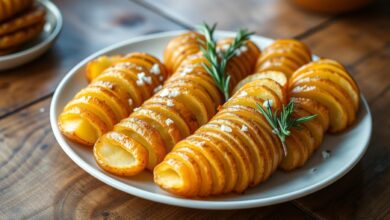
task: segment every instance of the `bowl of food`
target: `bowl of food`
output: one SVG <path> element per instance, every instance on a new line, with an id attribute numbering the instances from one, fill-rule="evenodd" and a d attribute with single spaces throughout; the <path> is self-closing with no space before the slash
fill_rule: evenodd
<path id="1" fill-rule="evenodd" d="M 24 64 L 38 57 L 48 50 L 54 42 L 62 29 L 63 21 L 62 16 L 59 10 L 51 1 L 45 0 L 38 0 L 34 3 L 33 1 L 25 0 L 20 4 L 3 10 L 7 12 L 1 15 L 0 16 L 0 71 L 16 67 Z"/>

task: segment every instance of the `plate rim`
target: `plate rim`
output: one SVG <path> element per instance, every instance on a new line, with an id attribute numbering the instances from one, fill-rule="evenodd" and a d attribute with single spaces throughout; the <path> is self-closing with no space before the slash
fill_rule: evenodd
<path id="1" fill-rule="evenodd" d="M 22 58 L 29 55 L 37 51 L 42 48 L 46 45 L 54 41 L 59 35 L 62 29 L 63 25 L 63 18 L 61 13 L 57 6 L 52 2 L 48 0 L 37 0 L 38 3 L 42 5 L 49 11 L 54 15 L 55 21 L 56 22 L 55 26 L 51 32 L 45 39 L 38 43 L 30 47 L 20 51 L 6 55 L 0 56 L 0 63 Z"/>
<path id="2" fill-rule="evenodd" d="M 367 112 L 368 122 L 368 137 L 360 154 L 352 161 L 344 165 L 344 167 L 321 181 L 301 189 L 289 193 L 266 198 L 253 199 L 242 201 L 210 201 L 175 197 L 168 195 L 151 192 L 122 182 L 110 176 L 95 168 L 78 156 L 71 146 L 66 143 L 59 130 L 57 124 L 57 115 L 56 117 L 58 97 L 71 77 L 83 66 L 89 61 L 103 54 L 124 46 L 147 40 L 155 39 L 172 36 L 182 33 L 189 30 L 182 30 L 170 31 L 138 36 L 112 45 L 104 48 L 92 54 L 81 61 L 70 70 L 60 82 L 55 91 L 50 106 L 50 124 L 56 140 L 62 149 L 72 161 L 85 171 L 97 179 L 110 186 L 126 193 L 148 200 L 165 204 L 189 208 L 215 210 L 238 209 L 252 208 L 271 205 L 293 200 L 307 195 L 322 189 L 338 180 L 351 170 L 360 160 L 367 150 L 372 134 L 372 116 L 366 100 L 362 93 L 360 95 L 362 106 Z M 217 31 L 217 35 L 231 35 L 235 32 L 227 31 Z M 256 34 L 257 37 L 273 41 L 273 39 L 264 37 Z"/>

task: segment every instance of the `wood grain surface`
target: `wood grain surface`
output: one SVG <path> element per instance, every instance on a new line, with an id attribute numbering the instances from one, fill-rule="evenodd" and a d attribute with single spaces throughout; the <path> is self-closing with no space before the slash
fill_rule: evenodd
<path id="1" fill-rule="evenodd" d="M 0 73 L 0 219 L 19 219 L 23 218 L 42 219 L 245 219 L 390 219 L 390 147 L 390 123 L 388 110 L 390 106 L 390 78 L 389 74 L 390 38 L 390 4 L 387 0 L 379 1 L 362 11 L 339 15 L 317 15 L 300 10 L 283 0 L 263 1 L 248 0 L 240 1 L 207 0 L 187 1 L 161 0 L 157 1 L 96 0 L 92 1 L 55 0 L 65 17 L 65 26 L 57 43 L 48 53 L 34 62 L 13 70 Z M 49 106 L 52 93 L 59 81 L 69 69 L 86 56 L 112 43 L 147 33 L 190 27 L 202 21 L 218 22 L 222 29 L 235 30 L 243 25 L 265 36 L 278 38 L 287 37 L 297 37 L 307 43 L 315 54 L 338 60 L 346 65 L 357 81 L 369 103 L 373 117 L 373 134 L 367 153 L 354 169 L 344 177 L 327 188 L 300 199 L 273 206 L 246 210 L 212 211 L 189 209 L 159 204 L 129 195 L 103 184 L 75 165 L 62 151 L 53 136 L 49 122 Z"/>

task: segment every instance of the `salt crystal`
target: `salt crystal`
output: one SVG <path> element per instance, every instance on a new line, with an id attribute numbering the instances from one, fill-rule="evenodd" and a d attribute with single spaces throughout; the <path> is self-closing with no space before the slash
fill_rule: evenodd
<path id="1" fill-rule="evenodd" d="M 230 132 L 228 133 L 232 132 L 232 128 L 228 127 L 230 126 L 221 125 L 221 128 L 220 129 L 225 132 Z"/>
<path id="2" fill-rule="evenodd" d="M 156 93 L 162 89 L 162 85 L 157 85 L 159 86 L 155 87 L 153 91 L 155 92 L 153 93 Z"/>
<path id="3" fill-rule="evenodd" d="M 331 153 L 329 150 L 325 150 L 321 152 L 322 154 L 322 158 L 325 159 L 329 158 L 330 157 L 330 153 Z"/>
<path id="4" fill-rule="evenodd" d="M 179 95 L 180 95 L 180 93 L 179 89 L 174 89 L 169 93 L 169 97 L 172 97 L 170 98 L 175 97 Z"/>
<path id="5" fill-rule="evenodd" d="M 244 52 L 248 51 L 248 47 L 244 45 L 240 47 L 240 51 L 243 52 Z"/>
<path id="6" fill-rule="evenodd" d="M 173 100 L 168 100 L 167 103 L 168 108 L 169 107 L 173 107 L 174 105 Z"/>
<path id="7" fill-rule="evenodd" d="M 265 102 L 264 100 L 263 107 L 268 108 L 268 107 L 272 107 L 273 103 L 273 101 L 271 100 L 266 100 Z"/>
<path id="8" fill-rule="evenodd" d="M 167 97 L 169 95 L 169 91 L 166 89 L 165 89 L 161 91 L 159 95 L 161 96 L 159 97 Z"/>
<path id="9" fill-rule="evenodd" d="M 243 91 L 237 96 L 240 97 L 244 97 L 248 95 L 249 94 L 245 91 Z"/>
<path id="10" fill-rule="evenodd" d="M 152 84 L 152 79 L 149 75 L 149 77 L 144 77 L 144 82 L 145 82 L 150 85 Z"/>
<path id="11" fill-rule="evenodd" d="M 133 104 L 133 101 L 130 97 L 128 100 L 129 107 L 130 106 L 134 105 Z"/>
<path id="12" fill-rule="evenodd" d="M 248 127 L 244 125 L 243 124 L 240 130 L 244 132 L 248 131 Z"/>
<path id="13" fill-rule="evenodd" d="M 143 86 L 144 85 L 144 81 L 139 79 L 136 81 L 137 86 Z"/>
<path id="14" fill-rule="evenodd" d="M 164 79 L 163 75 L 162 77 L 161 75 L 159 78 L 160 81 L 163 81 Z"/>
<path id="15" fill-rule="evenodd" d="M 158 64 L 157 63 L 153 65 L 150 71 L 152 73 L 155 75 L 159 75 L 160 73 L 160 68 Z"/>
<path id="16" fill-rule="evenodd" d="M 168 126 L 174 123 L 175 122 L 171 119 L 169 118 L 165 120 L 166 125 L 168 125 Z"/>

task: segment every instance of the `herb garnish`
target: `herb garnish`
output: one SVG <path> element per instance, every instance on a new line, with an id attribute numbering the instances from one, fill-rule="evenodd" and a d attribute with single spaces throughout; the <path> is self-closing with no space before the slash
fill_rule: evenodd
<path id="1" fill-rule="evenodd" d="M 237 34 L 232 44 L 225 50 L 217 51 L 217 43 L 214 37 L 214 32 L 216 28 L 216 24 L 210 27 L 209 25 L 204 24 L 198 28 L 204 35 L 207 41 L 199 40 L 201 44 L 201 50 L 203 54 L 210 64 L 210 65 L 203 64 L 203 66 L 206 70 L 211 76 L 224 96 L 225 100 L 228 100 L 230 95 L 230 82 L 231 76 L 226 72 L 227 62 L 236 54 L 236 50 L 245 44 L 249 37 L 255 33 L 249 32 L 245 29 L 241 29 Z"/>
<path id="2" fill-rule="evenodd" d="M 292 99 L 286 106 L 284 104 L 281 110 L 272 111 L 271 106 L 271 102 L 272 101 L 268 100 L 264 102 L 264 107 L 257 103 L 258 110 L 266 119 L 272 128 L 274 133 L 278 136 L 282 144 L 285 157 L 287 155 L 286 142 L 286 137 L 291 134 L 290 129 L 293 128 L 301 128 L 300 124 L 314 119 L 318 115 L 312 115 L 299 118 L 296 118 L 292 116 L 294 109 L 294 103 Z"/>

